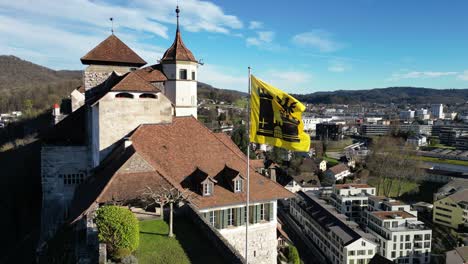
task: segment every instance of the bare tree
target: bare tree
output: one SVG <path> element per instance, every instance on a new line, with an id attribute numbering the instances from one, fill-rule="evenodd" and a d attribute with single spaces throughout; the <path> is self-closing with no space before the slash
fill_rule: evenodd
<path id="1" fill-rule="evenodd" d="M 169 237 L 173 237 L 173 207 L 174 203 L 183 202 L 190 202 L 191 198 L 191 192 L 188 190 L 181 191 L 174 187 L 162 186 L 156 189 L 146 186 L 142 193 L 140 200 L 147 207 L 157 204 L 160 206 L 161 212 L 161 219 L 164 219 L 164 206 L 168 203 L 170 207 L 169 228 Z"/>

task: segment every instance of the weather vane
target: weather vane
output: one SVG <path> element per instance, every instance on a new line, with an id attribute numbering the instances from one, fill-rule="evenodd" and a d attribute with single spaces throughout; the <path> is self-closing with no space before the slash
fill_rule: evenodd
<path id="1" fill-rule="evenodd" d="M 111 33 L 114 34 L 114 30 L 113 21 L 114 20 L 113 17 L 110 17 L 109 19 L 111 22 Z"/>

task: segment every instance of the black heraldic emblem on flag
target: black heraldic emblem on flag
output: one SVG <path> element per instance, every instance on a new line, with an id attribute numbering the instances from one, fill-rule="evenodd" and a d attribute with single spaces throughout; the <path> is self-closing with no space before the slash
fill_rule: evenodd
<path id="1" fill-rule="evenodd" d="M 291 142 L 299 142 L 300 140 L 298 136 L 298 126 L 301 122 L 291 115 L 296 107 L 296 102 L 289 102 L 289 98 L 287 97 L 283 100 L 277 96 L 275 99 L 277 102 L 273 102 L 273 96 L 263 89 L 259 87 L 258 91 L 260 102 L 260 106 L 257 135 L 272 137 Z M 279 115 L 275 116 L 275 112 L 273 108 L 274 103 L 279 107 Z"/>

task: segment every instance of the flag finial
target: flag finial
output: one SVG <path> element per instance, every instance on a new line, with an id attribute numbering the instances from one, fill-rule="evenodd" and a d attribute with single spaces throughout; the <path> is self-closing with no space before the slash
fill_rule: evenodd
<path id="1" fill-rule="evenodd" d="M 177 18 L 177 31 L 179 31 L 179 16 L 180 10 L 178 5 L 177 5 L 175 10 Z"/>

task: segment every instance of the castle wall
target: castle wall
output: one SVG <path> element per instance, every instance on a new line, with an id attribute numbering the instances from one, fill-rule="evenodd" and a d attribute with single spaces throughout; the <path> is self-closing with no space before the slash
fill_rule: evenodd
<path id="1" fill-rule="evenodd" d="M 79 108 L 84 105 L 85 101 L 85 95 L 81 93 L 77 90 L 76 89 L 70 94 L 71 100 L 71 107 L 72 112 L 76 111 Z"/>
<path id="2" fill-rule="evenodd" d="M 43 238 L 46 238 L 54 233 L 57 227 L 68 215 L 68 209 L 74 194 L 75 188 L 88 176 L 90 161 L 87 146 L 43 146 L 41 150 L 41 171 L 43 199 L 42 198 L 41 233 Z"/>
<path id="3" fill-rule="evenodd" d="M 266 223 L 261 223 L 249 225 L 249 263 L 262 264 L 277 264 L 277 240 L 276 233 L 277 223 L 276 219 L 274 221 L 270 221 Z M 223 229 L 219 231 L 228 242 L 245 258 L 245 226 L 242 226 L 231 229 Z"/>
<path id="4" fill-rule="evenodd" d="M 83 76 L 83 80 L 84 86 L 86 91 L 104 82 L 111 75 L 113 71 L 120 75 L 124 74 L 130 71 L 132 67 L 126 66 L 101 65 L 89 65 L 84 71 Z"/>
<path id="5" fill-rule="evenodd" d="M 172 106 L 170 101 L 163 94 L 158 93 L 156 99 L 148 98 L 139 98 L 140 93 L 132 93 L 135 98 L 115 98 L 115 93 L 109 93 L 98 102 L 99 107 L 98 120 L 99 132 L 98 140 L 99 150 L 99 160 L 103 160 L 108 155 L 112 149 L 114 144 L 142 124 L 152 124 L 168 122 L 172 122 Z M 93 120 L 94 127 L 96 125 Z"/>

